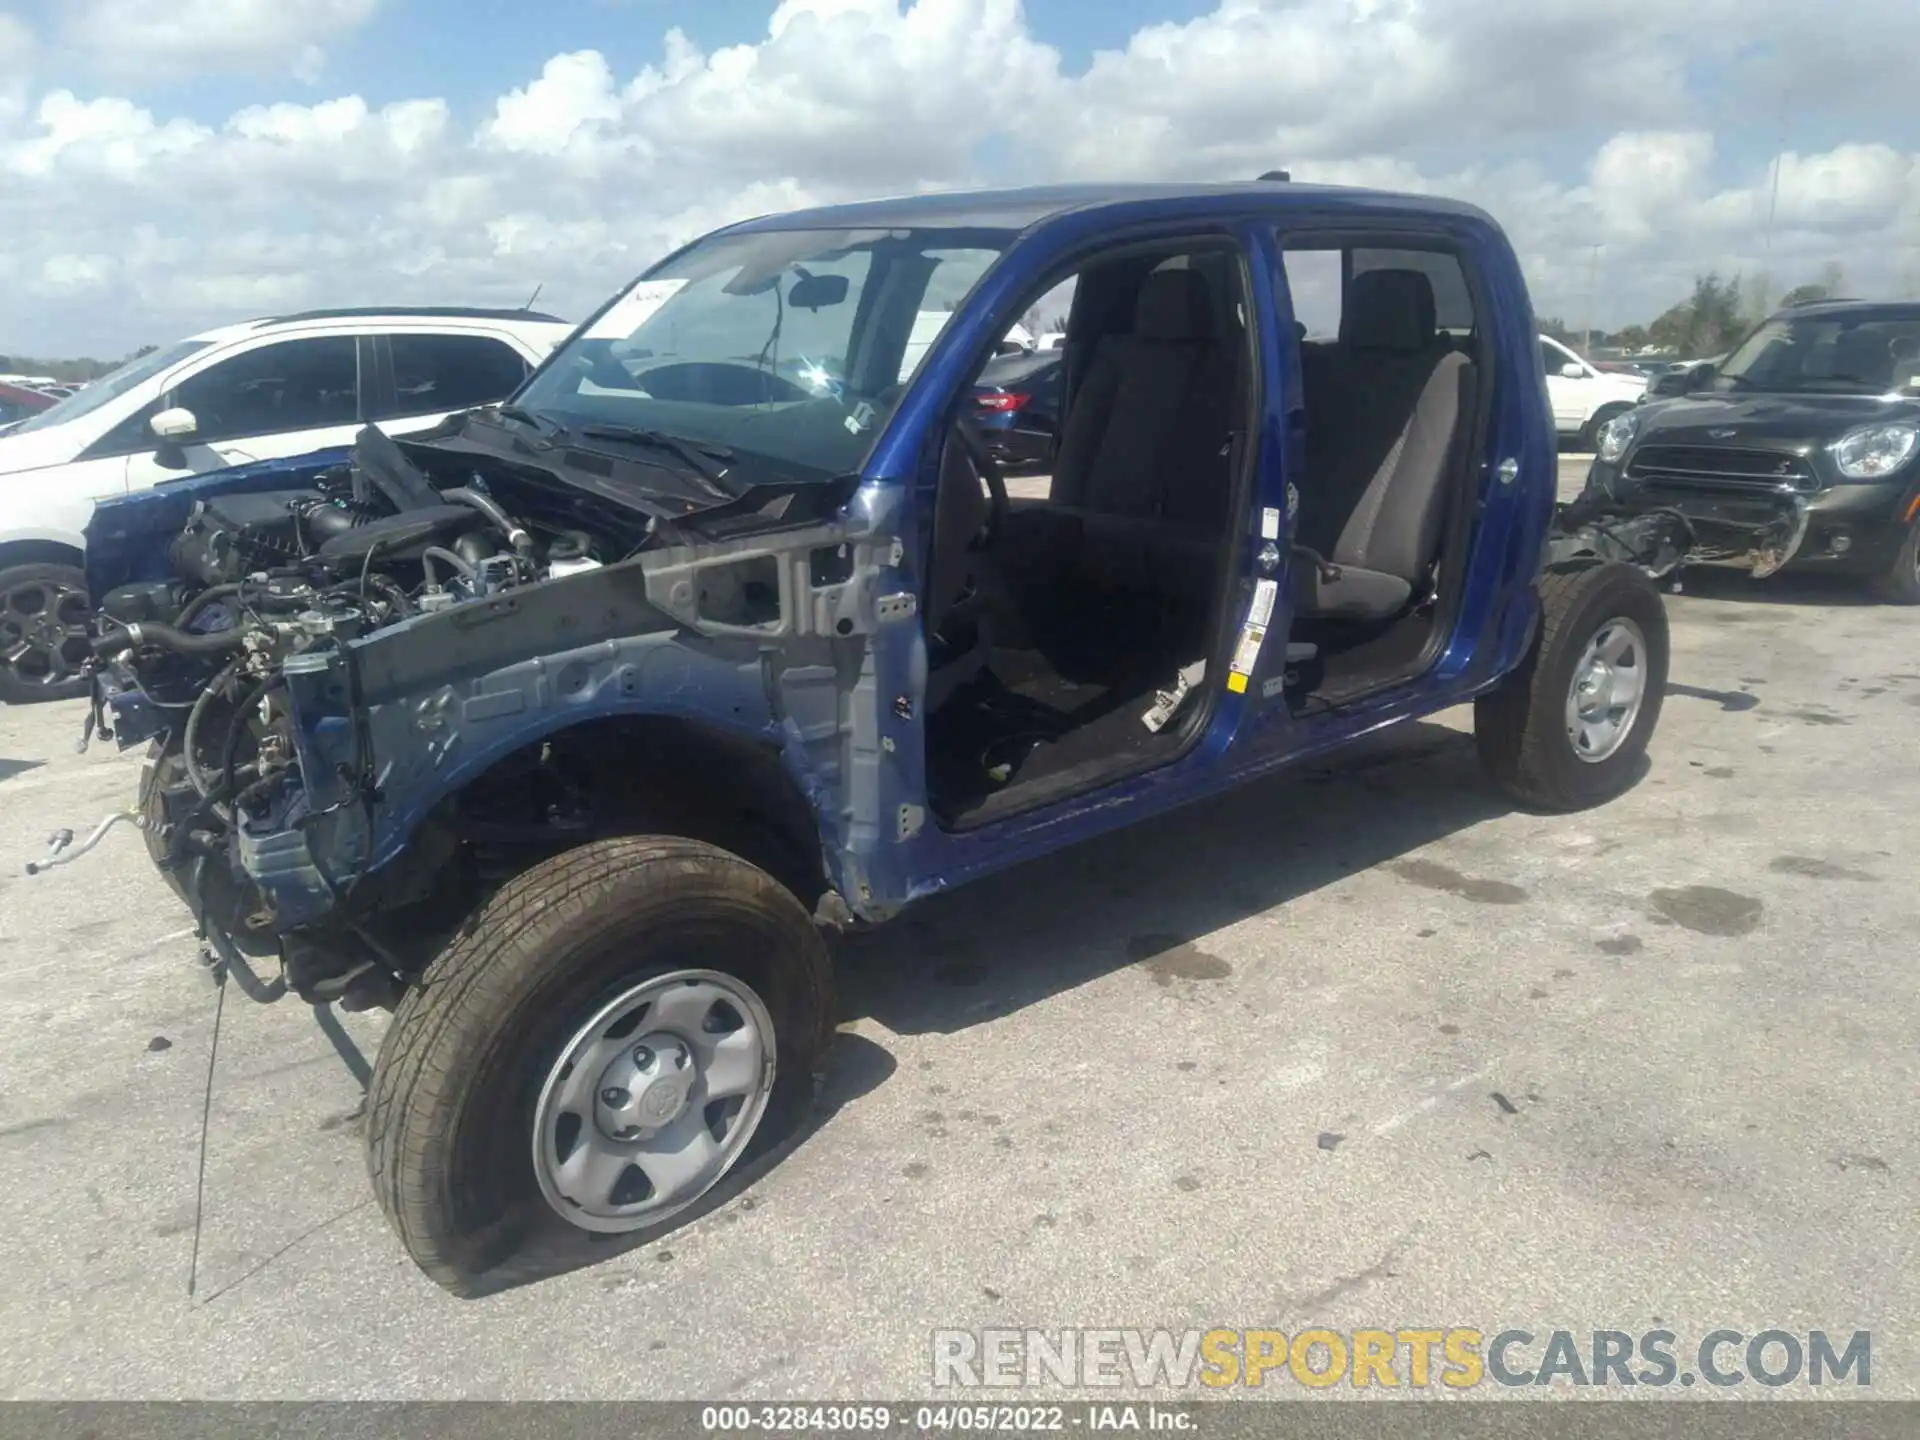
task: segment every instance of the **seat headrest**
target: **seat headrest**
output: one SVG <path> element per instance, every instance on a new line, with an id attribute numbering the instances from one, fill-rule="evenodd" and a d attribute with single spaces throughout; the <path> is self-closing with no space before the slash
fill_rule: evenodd
<path id="1" fill-rule="evenodd" d="M 1430 279 L 1419 271 L 1391 269 L 1365 272 L 1354 277 L 1342 327 L 1342 342 L 1350 348 L 1395 351 L 1418 351 L 1432 344 L 1436 336 L 1436 302 Z"/>
<path id="2" fill-rule="evenodd" d="M 1213 338 L 1214 317 L 1209 288 L 1204 277 L 1194 270 L 1158 270 L 1146 278 L 1137 298 L 1134 331 L 1135 338 L 1162 341 L 1199 341 Z"/>

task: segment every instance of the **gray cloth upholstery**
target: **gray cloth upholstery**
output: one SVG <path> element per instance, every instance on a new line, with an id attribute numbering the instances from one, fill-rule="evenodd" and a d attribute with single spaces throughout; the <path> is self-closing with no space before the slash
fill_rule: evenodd
<path id="1" fill-rule="evenodd" d="M 1204 342 L 1215 339 L 1212 300 L 1205 278 L 1198 272 L 1188 268 L 1155 271 L 1144 282 L 1137 298 L 1133 336 L 1139 340 Z"/>
<path id="2" fill-rule="evenodd" d="M 1294 591 L 1296 611 L 1324 618 L 1372 619 L 1398 614 L 1411 597 L 1412 587 L 1401 577 L 1344 565 L 1323 576 L 1314 561 L 1303 555 L 1298 557 Z"/>
<path id="3" fill-rule="evenodd" d="M 1308 419 L 1305 478 L 1295 539 L 1309 553 L 1296 557 L 1296 613 L 1386 620 L 1403 609 L 1427 578 L 1437 557 L 1445 518 L 1445 494 L 1462 422 L 1472 403 L 1473 365 L 1436 334 L 1431 283 L 1416 271 L 1375 271 L 1356 277 L 1339 347 L 1303 347 L 1302 368 Z M 1322 561 L 1342 572 L 1337 579 L 1321 570 Z"/>
<path id="4" fill-rule="evenodd" d="M 1461 417 L 1464 387 L 1472 368 L 1465 356 L 1449 352 L 1435 363 L 1408 416 L 1362 491 L 1329 557 L 1336 562 L 1381 571 L 1414 583 L 1423 578 L 1438 552 L 1443 518 L 1444 481 Z"/>
<path id="5" fill-rule="evenodd" d="M 1355 275 L 1342 320 L 1341 343 L 1350 350 L 1422 351 L 1434 345 L 1436 336 L 1436 303 L 1430 279 L 1416 270 L 1377 270 Z"/>
<path id="6" fill-rule="evenodd" d="M 1134 332 L 1104 337 L 1096 346 L 1086 377 L 1073 398 L 1056 457 L 1053 498 L 1059 504 L 1110 516 L 1125 516 L 1199 527 L 1224 525 L 1231 490 L 1223 451 L 1231 428 L 1236 351 L 1217 336 L 1214 305 L 1203 276 L 1191 270 L 1162 270 L 1148 277 L 1137 300 Z"/>

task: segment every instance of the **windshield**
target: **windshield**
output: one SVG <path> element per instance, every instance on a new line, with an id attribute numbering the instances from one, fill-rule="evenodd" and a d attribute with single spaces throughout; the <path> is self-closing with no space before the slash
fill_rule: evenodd
<path id="1" fill-rule="evenodd" d="M 1720 365 L 1714 388 L 1721 390 L 1757 390 L 1780 393 L 1886 394 L 1920 385 L 1920 306 L 1801 316 L 1783 315 L 1767 320 Z"/>
<path id="2" fill-rule="evenodd" d="M 28 419 L 9 433 L 18 434 L 62 424 L 87 415 L 207 346 L 210 342 L 202 340 L 186 340 L 136 358 Z"/>
<path id="3" fill-rule="evenodd" d="M 796 230 L 713 237 L 654 269 L 567 343 L 514 398 L 514 406 L 565 426 L 580 444 L 659 443 L 662 437 L 702 447 L 740 469 L 739 483 L 825 479 L 857 470 L 931 343 L 1014 234 L 950 229 L 843 231 Z"/>

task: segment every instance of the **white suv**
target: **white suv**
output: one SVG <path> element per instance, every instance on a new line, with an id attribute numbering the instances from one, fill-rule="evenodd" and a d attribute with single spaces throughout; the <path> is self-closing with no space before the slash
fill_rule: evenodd
<path id="1" fill-rule="evenodd" d="M 1574 437 L 1580 449 L 1591 449 L 1600 426 L 1635 406 L 1646 392 L 1649 383 L 1644 377 L 1604 372 L 1561 343 L 1543 335 L 1539 337 L 1550 402 L 1559 434 Z"/>
<path id="2" fill-rule="evenodd" d="M 367 422 L 396 435 L 428 429 L 454 412 L 503 400 L 572 331 L 571 324 L 538 312 L 445 308 L 319 310 L 228 326 L 149 352 L 0 436 L 0 702 L 61 698 L 85 691 L 77 668 L 86 655 L 83 533 L 96 500 L 217 469 L 346 445 Z"/>

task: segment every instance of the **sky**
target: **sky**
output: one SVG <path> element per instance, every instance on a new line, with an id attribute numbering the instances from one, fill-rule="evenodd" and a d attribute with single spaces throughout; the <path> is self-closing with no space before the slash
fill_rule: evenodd
<path id="1" fill-rule="evenodd" d="M 1459 196 L 1491 210 L 1521 252 L 1539 313 L 1608 329 L 1653 318 L 1711 268 L 1779 292 L 1838 263 L 1853 295 L 1920 296 L 1920 106 L 1912 100 L 1920 5 L 1904 0 L 1184 0 L 0 0 L 0 353 L 109 357 L 231 320 L 324 304 L 525 303 L 578 318 L 676 244 L 745 215 L 868 196 L 1061 180 L 1246 178 L 1282 166 L 1299 178 Z"/>

